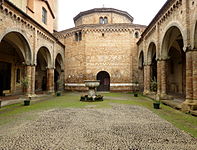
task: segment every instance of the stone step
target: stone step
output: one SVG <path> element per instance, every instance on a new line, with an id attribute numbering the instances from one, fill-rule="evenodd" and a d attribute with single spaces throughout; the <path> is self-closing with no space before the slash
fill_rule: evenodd
<path id="1" fill-rule="evenodd" d="M 192 115 L 197 116 L 197 110 L 193 111 L 190 111 L 190 112 Z"/>
<path id="2" fill-rule="evenodd" d="M 180 110 L 181 108 L 181 106 L 182 102 L 180 102 L 172 100 L 161 100 L 162 103 L 176 109 Z"/>

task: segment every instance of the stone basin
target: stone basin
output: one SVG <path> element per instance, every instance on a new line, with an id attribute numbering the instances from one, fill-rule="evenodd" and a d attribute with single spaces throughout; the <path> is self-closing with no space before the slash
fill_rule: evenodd
<path id="1" fill-rule="evenodd" d="M 95 88 L 99 86 L 100 84 L 100 80 L 85 80 L 84 83 L 85 81 L 85 86 L 91 88 Z"/>

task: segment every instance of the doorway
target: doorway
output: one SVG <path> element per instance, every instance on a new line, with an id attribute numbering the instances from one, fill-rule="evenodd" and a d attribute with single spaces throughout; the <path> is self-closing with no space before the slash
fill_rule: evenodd
<path id="1" fill-rule="evenodd" d="M 109 73 L 105 71 L 102 71 L 98 73 L 97 76 L 97 80 L 100 80 L 100 84 L 98 88 L 97 86 L 97 91 L 110 91 L 110 77 Z"/>
<path id="2" fill-rule="evenodd" d="M 11 88 L 11 64 L 6 62 L 0 62 L 0 96 L 3 96 L 3 91 L 6 90 L 10 90 Z"/>

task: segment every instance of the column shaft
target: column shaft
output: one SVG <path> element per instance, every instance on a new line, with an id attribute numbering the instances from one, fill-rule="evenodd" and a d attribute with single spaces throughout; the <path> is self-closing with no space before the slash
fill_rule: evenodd
<path id="1" fill-rule="evenodd" d="M 188 51 L 187 53 L 186 51 L 186 100 L 191 101 L 193 98 L 193 92 L 192 77 L 193 76 L 192 69 L 193 71 L 192 67 L 193 69 L 192 62 L 192 51 Z"/>
<path id="2" fill-rule="evenodd" d="M 164 97 L 167 93 L 167 64 L 166 60 L 161 60 L 160 64 L 161 63 L 160 65 L 161 73 L 161 93 Z"/>
<path id="3" fill-rule="evenodd" d="M 47 71 L 47 88 L 48 92 L 53 93 L 54 91 L 54 69 L 52 68 L 48 68 Z"/>

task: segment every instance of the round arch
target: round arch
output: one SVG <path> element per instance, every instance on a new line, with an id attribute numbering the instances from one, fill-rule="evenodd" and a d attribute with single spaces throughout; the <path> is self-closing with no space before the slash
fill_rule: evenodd
<path id="1" fill-rule="evenodd" d="M 3 95 L 3 91 L 5 90 L 9 90 L 11 94 L 21 94 L 26 91 L 22 91 L 22 86 L 16 86 L 17 84 L 21 84 L 23 79 L 25 79 L 26 75 L 26 65 L 30 65 L 32 61 L 32 54 L 29 43 L 22 33 L 15 31 L 11 30 L 7 30 L 2 34 L 0 36 L 0 55 L 1 59 L 0 64 L 0 95 Z"/>
<path id="2" fill-rule="evenodd" d="M 183 41 L 183 49 L 185 49 L 186 45 L 187 34 L 186 31 L 182 30 L 183 29 L 182 25 L 178 22 L 171 22 L 169 25 L 168 24 L 164 30 L 163 34 L 161 38 L 161 42 L 160 55 L 162 59 L 167 59 L 168 51 L 171 44 L 172 46 L 172 42 L 175 40 L 176 36 L 177 35 L 171 35 L 171 33 L 175 31 L 172 30 L 176 30 L 180 33 L 181 33 Z"/>
<path id="3" fill-rule="evenodd" d="M 157 81 L 157 59 L 156 61 L 157 55 L 156 44 L 153 42 L 151 42 L 148 47 L 147 56 L 147 62 L 149 66 L 150 64 L 150 81 Z"/>
<path id="4" fill-rule="evenodd" d="M 10 32 L 7 31 L 3 33 L 0 37 L 0 41 L 2 42 L 3 41 L 9 42 L 8 43 L 13 45 L 16 49 L 19 55 L 24 58 L 24 62 L 27 66 L 28 65 L 32 64 L 32 51 L 30 47 L 30 45 L 25 35 L 18 31 L 11 30 Z"/>
<path id="5" fill-rule="evenodd" d="M 141 52 L 140 52 L 138 60 L 139 60 L 138 63 L 138 67 L 139 69 L 143 69 L 144 63 L 144 53 L 142 49 Z"/>
<path id="6" fill-rule="evenodd" d="M 38 94 L 43 92 L 44 91 L 48 90 L 47 84 L 48 80 L 47 69 L 52 67 L 52 63 L 51 59 L 52 60 L 50 52 L 48 48 L 44 46 L 43 46 L 41 47 L 40 47 L 36 54 L 36 68 L 35 85 L 35 92 L 38 93 Z"/>
<path id="7" fill-rule="evenodd" d="M 63 59 L 60 53 L 58 53 L 55 59 L 55 63 L 54 78 L 54 87 L 55 91 L 62 90 L 63 86 L 63 75 L 62 77 L 63 73 L 62 75 L 63 71 L 63 65 L 64 65 L 63 63 Z"/>
<path id="8" fill-rule="evenodd" d="M 100 80 L 100 84 L 98 88 L 97 86 L 97 91 L 110 91 L 110 74 L 108 72 L 104 71 L 101 71 L 97 73 L 96 79 L 99 80 Z"/>
<path id="9" fill-rule="evenodd" d="M 52 60 L 52 56 L 49 49 L 45 46 L 43 46 L 39 48 L 36 54 L 36 59 L 37 57 L 35 65 L 36 63 L 37 65 L 37 61 L 39 60 L 37 60 L 39 56 L 39 55 L 43 57 L 45 62 L 46 62 L 48 68 L 51 68 L 53 65 Z"/>
<path id="10" fill-rule="evenodd" d="M 15 38 L 12 39 L 13 42 L 11 43 L 15 43 L 17 42 L 16 39 L 22 42 L 19 43 L 23 43 L 24 46 L 21 47 L 18 42 L 18 44 L 15 45 L 18 46 L 23 55 L 23 56 L 25 59 L 25 63 L 28 65 L 32 64 L 33 60 L 33 56 L 32 47 L 28 38 L 25 32 L 24 33 L 21 29 L 15 28 L 8 28 L 10 29 L 6 29 L 4 32 L 3 31 L 1 35 L 0 33 L 0 41 L 2 41 L 6 36 L 10 34 L 14 34 L 16 35 Z"/>
<path id="11" fill-rule="evenodd" d="M 155 54 L 155 58 L 157 53 L 156 52 L 156 46 L 155 42 L 150 42 L 148 47 L 147 56 L 147 63 L 150 63 L 151 65 L 151 62 Z"/>
<path id="12" fill-rule="evenodd" d="M 139 68 L 138 73 L 139 73 L 138 76 L 139 85 L 141 85 L 139 87 L 141 92 L 142 91 L 144 90 L 144 52 L 142 49 L 141 51 L 138 58 L 138 70 Z"/>
<path id="13" fill-rule="evenodd" d="M 178 96 L 185 97 L 185 93 L 186 89 L 185 90 L 186 82 L 186 60 L 184 40 L 185 36 L 180 28 L 176 26 L 170 26 L 166 32 L 163 38 L 162 44 L 161 59 L 166 60 L 165 62 L 166 64 L 165 68 L 167 73 L 166 84 L 167 84 L 166 93 L 174 96 Z"/>
<path id="14" fill-rule="evenodd" d="M 58 63 L 59 65 L 60 63 L 60 65 L 63 70 L 64 66 L 63 57 L 61 53 L 57 53 L 55 59 L 55 67 L 56 65 L 56 59 Z"/>

